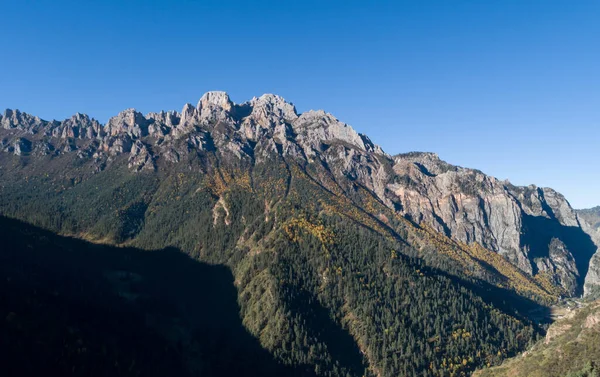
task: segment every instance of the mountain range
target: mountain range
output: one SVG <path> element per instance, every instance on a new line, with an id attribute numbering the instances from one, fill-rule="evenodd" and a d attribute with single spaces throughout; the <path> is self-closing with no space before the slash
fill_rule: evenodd
<path id="1" fill-rule="evenodd" d="M 492 366 L 524 349 L 544 334 L 545 324 L 530 313 L 541 313 L 564 297 L 595 297 L 600 291 L 600 234 L 597 210 L 575 211 L 561 194 L 549 188 L 516 186 L 475 170 L 448 164 L 433 153 L 413 152 L 390 156 L 366 137 L 323 110 L 298 113 L 293 104 L 271 93 L 237 105 L 223 92 L 207 92 L 196 105 L 186 104 L 180 112 L 141 113 L 129 108 L 103 124 L 81 113 L 63 121 L 47 121 L 17 110 L 7 110 L 0 118 L 0 213 L 8 221 L 20 220 L 37 227 L 33 234 L 47 230 L 58 236 L 77 238 L 90 244 L 155 251 L 175 248 L 196 263 L 222 266 L 230 271 L 242 329 L 266 351 L 275 368 L 296 368 L 288 373 L 327 375 L 466 375 L 477 368 Z M 170 327 L 168 331 L 147 318 L 145 325 L 167 344 L 185 344 L 173 357 L 193 376 L 198 359 L 214 366 L 214 355 L 194 354 L 198 345 Z M 112 283 L 114 294 L 143 312 L 138 299 L 122 293 L 123 286 Z M 115 273 L 107 267 L 96 279 L 110 282 Z M 197 324 L 188 323 L 183 333 L 197 330 Z M 143 275 L 120 266 L 119 273 Z M 170 321 L 186 321 L 183 313 Z"/>

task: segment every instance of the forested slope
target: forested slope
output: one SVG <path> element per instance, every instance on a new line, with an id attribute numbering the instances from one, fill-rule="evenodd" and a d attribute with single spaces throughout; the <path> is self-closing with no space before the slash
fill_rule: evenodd
<path id="1" fill-rule="evenodd" d="M 2 216 L 0 220 L 0 236 L 2 243 L 0 254 L 0 319 L 0 356 L 3 376 L 169 376 L 294 375 L 311 376 L 310 366 L 286 367 L 276 361 L 242 325 L 233 278 L 228 268 L 201 263 L 174 249 L 151 251 L 100 245 L 65 237 Z"/>
<path id="2" fill-rule="evenodd" d="M 521 280 L 509 278 L 519 271 L 509 263 L 502 264 L 510 273 L 507 278 L 488 264 L 460 264 L 454 255 L 470 255 L 467 247 L 442 238 L 435 243 L 434 234 L 388 212 L 385 222 L 323 188 L 298 167 L 291 167 L 282 162 L 278 168 L 257 168 L 252 175 L 222 170 L 216 175 L 172 171 L 157 175 L 153 173 L 129 174 L 125 168 L 114 168 L 73 182 L 67 175 L 57 180 L 58 172 L 44 176 L 31 175 L 27 186 L 19 190 L 20 179 L 4 181 L 2 212 L 23 218 L 40 226 L 97 242 L 134 246 L 149 250 L 173 247 L 183 250 L 194 259 L 229 266 L 235 280 L 242 324 L 278 362 L 296 368 L 307 368 L 319 375 L 412 375 L 461 375 L 477 367 L 493 364 L 519 351 L 535 338 L 538 331 L 522 314 L 539 304 L 518 294 L 519 289 L 539 302 L 550 296 L 543 286 L 521 274 Z M 214 283 L 195 283 L 196 289 L 214 289 Z M 176 274 L 178 269 L 164 264 L 164 274 Z M 369 196 L 357 196 L 357 200 L 370 201 Z"/>
<path id="3" fill-rule="evenodd" d="M 542 377 L 594 377 L 600 375 L 600 302 L 585 303 L 582 307 L 566 311 L 563 317 L 551 325 L 545 338 L 521 355 L 506 361 L 500 366 L 475 373 L 476 377 L 500 377 L 505 376 Z"/>

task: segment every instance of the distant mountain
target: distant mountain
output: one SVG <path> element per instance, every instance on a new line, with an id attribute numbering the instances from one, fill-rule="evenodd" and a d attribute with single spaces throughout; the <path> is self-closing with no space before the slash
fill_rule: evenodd
<path id="1" fill-rule="evenodd" d="M 530 377 L 534 376 L 557 377 L 590 377 L 597 376 L 600 372 L 600 301 L 594 301 L 581 308 L 564 310 L 564 316 L 555 323 L 551 325 L 547 332 L 546 337 L 523 354 L 504 362 L 501 366 L 475 372 L 474 377 L 491 377 L 514 376 Z"/>
<path id="2" fill-rule="evenodd" d="M 581 218 L 582 218 L 586 221 L 596 229 L 600 229 L 600 206 L 595 207 L 590 209 L 587 209 L 577 210 L 577 212 Z"/>
<path id="3" fill-rule="evenodd" d="M 59 233 L 100 243 L 154 250 L 175 247 L 202 263 L 226 265 L 233 273 L 243 325 L 279 363 L 293 367 L 308 365 L 316 375 L 460 375 L 519 352 L 543 330 L 525 316 L 527 311 L 557 302 L 559 297 L 592 292 L 600 282 L 600 256 L 597 252 L 600 238 L 559 193 L 547 188 L 514 186 L 474 170 L 450 165 L 432 153 L 415 152 L 392 156 L 330 114 L 318 110 L 297 114 L 294 105 L 275 95 L 266 95 L 235 105 L 224 92 L 209 92 L 195 105 L 185 105 L 182 111 L 141 114 L 129 108 L 103 125 L 81 113 L 63 121 L 45 121 L 22 112 L 7 110 L 0 120 L 0 213 Z"/>

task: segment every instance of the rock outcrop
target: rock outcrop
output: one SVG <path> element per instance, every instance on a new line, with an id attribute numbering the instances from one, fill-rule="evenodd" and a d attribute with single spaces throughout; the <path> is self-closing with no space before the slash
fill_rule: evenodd
<path id="1" fill-rule="evenodd" d="M 577 210 L 578 215 L 581 220 L 581 226 L 591 237 L 600 250 L 600 206 L 586 210 Z M 600 251 L 591 258 L 588 272 L 585 278 L 584 290 L 586 295 L 592 294 L 596 297 L 600 297 Z"/>
<path id="2" fill-rule="evenodd" d="M 43 121 L 38 117 L 29 115 L 29 114 L 20 112 L 19 110 L 13 110 L 7 109 L 1 117 L 0 115 L 0 123 L 4 129 L 10 130 L 11 129 L 23 130 L 30 133 L 34 133 L 40 128 L 46 125 L 48 123 Z"/>
<path id="3" fill-rule="evenodd" d="M 519 187 L 486 175 L 479 171 L 453 166 L 439 159 L 437 155 L 429 153 L 410 153 L 394 157 L 394 181 L 387 186 L 396 195 L 396 202 L 401 212 L 416 222 L 424 222 L 451 237 L 465 243 L 477 242 L 486 248 L 500 253 L 522 270 L 534 275 L 543 272 L 548 274 L 571 295 L 581 293 L 584 278 L 587 273 L 590 259 L 599 246 L 581 224 L 577 214 L 562 195 L 549 188 L 539 188 L 535 186 Z"/>

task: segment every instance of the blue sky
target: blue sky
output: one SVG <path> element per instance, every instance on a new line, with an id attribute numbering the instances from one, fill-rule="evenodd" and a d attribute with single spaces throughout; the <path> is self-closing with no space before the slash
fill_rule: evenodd
<path id="1" fill-rule="evenodd" d="M 124 108 L 134 107 L 143 112 L 181 108 L 185 102 L 195 103 L 206 90 L 226 90 L 237 103 L 267 92 L 279 94 L 296 104 L 298 110 L 324 109 L 366 134 L 391 154 L 415 150 L 433 151 L 449 162 L 478 169 L 516 184 L 534 184 L 552 187 L 563 193 L 575 208 L 600 205 L 600 2 L 596 0 L 410 1 L 163 1 L 153 0 L 57 1 L 1 0 L 2 18 L 0 25 L 0 108 L 18 108 L 46 119 L 63 119 L 76 112 L 85 112 L 104 122 Z"/>

